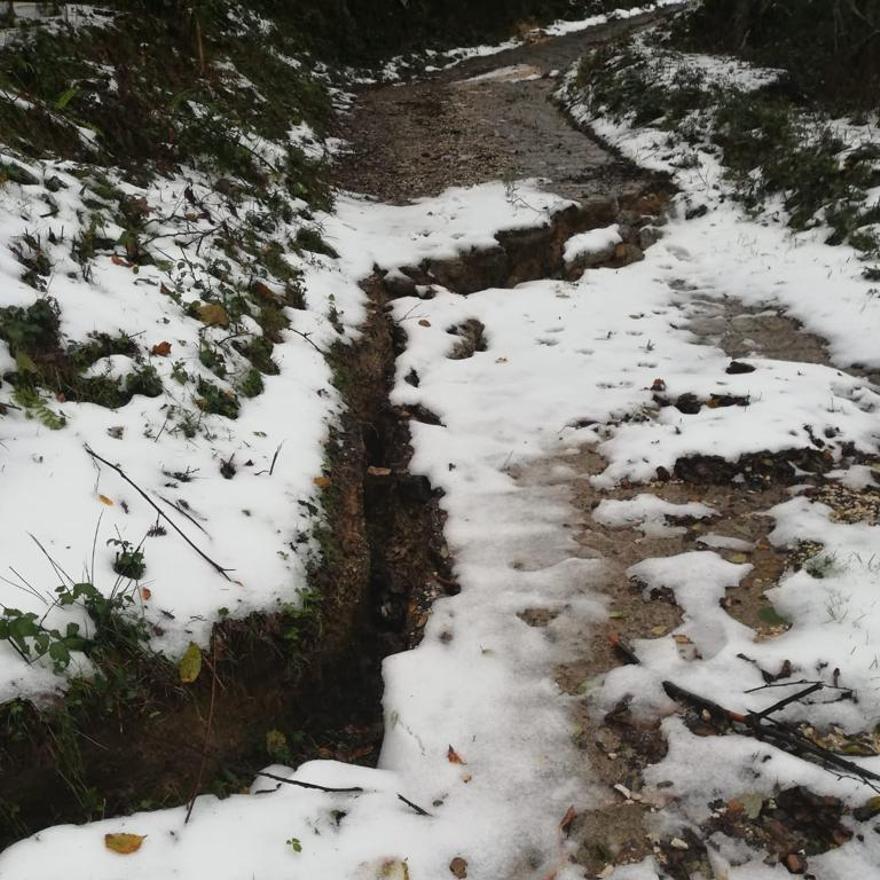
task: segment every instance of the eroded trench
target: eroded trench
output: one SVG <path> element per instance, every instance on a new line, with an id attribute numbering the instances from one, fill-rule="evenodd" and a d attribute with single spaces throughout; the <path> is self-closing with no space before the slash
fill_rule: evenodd
<path id="1" fill-rule="evenodd" d="M 197 793 L 229 794 L 246 788 L 260 769 L 273 761 L 294 765 L 318 757 L 374 766 L 383 737 L 381 664 L 384 657 L 418 644 L 434 598 L 459 592 L 443 533 L 439 494 L 426 478 L 409 473 L 411 419 L 439 422 L 430 412 L 390 404 L 396 359 L 406 340 L 390 316 L 390 300 L 437 284 L 461 294 L 564 275 L 563 244 L 571 235 L 615 221 L 622 211 L 642 210 L 646 193 L 635 193 L 623 207 L 614 200 L 596 199 L 564 211 L 530 229 L 501 234 L 494 248 L 467 253 L 456 259 L 406 267 L 389 277 L 377 271 L 362 283 L 370 305 L 360 341 L 352 347 L 340 347 L 329 356 L 347 410 L 328 445 L 323 498 L 328 523 L 320 536 L 324 563 L 310 575 L 321 602 L 318 613 L 261 615 L 218 624 L 205 656 L 208 669 L 193 685 L 181 685 L 176 667 L 158 656 L 113 649 L 103 658 L 96 678 L 74 682 L 66 696 L 40 706 L 20 700 L 0 706 L 0 848 L 51 825 L 185 804 Z M 626 246 L 608 258 L 608 265 L 622 265 L 637 257 L 634 226 Z M 479 345 L 479 332 L 460 341 L 464 352 Z"/>

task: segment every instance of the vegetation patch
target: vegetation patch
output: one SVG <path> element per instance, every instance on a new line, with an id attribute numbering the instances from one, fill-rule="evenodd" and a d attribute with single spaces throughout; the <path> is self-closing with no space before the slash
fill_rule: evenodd
<path id="1" fill-rule="evenodd" d="M 568 86 L 567 101 L 584 101 L 593 115 L 667 132 L 670 149 L 680 147 L 677 163 L 681 168 L 696 167 L 700 150 L 720 160 L 734 195 L 754 215 L 782 207 L 788 223 L 796 230 L 829 227 L 828 244 L 849 244 L 866 259 L 865 276 L 870 278 L 880 257 L 880 205 L 875 191 L 880 184 L 880 154 L 871 139 L 871 119 L 841 119 L 825 104 L 793 88 L 791 71 L 753 67 L 730 57 L 714 58 L 681 52 L 689 18 L 684 12 L 667 27 L 657 29 L 635 40 L 602 46 L 585 56 Z"/>

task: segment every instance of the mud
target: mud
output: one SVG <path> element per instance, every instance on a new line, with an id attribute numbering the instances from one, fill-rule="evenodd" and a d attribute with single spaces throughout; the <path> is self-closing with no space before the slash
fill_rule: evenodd
<path id="1" fill-rule="evenodd" d="M 468 186 L 492 180 L 514 180 L 533 177 L 548 179 L 554 192 L 576 200 L 612 195 L 624 199 L 658 185 L 656 177 L 614 154 L 587 133 L 575 129 L 551 102 L 559 77 L 591 47 L 613 40 L 654 18 L 645 16 L 554 39 L 535 40 L 491 57 L 472 59 L 417 83 L 368 89 L 359 94 L 355 111 L 342 121 L 338 134 L 354 146 L 337 170 L 336 179 L 343 188 L 373 196 L 388 203 L 404 203 L 415 198 L 437 195 L 450 186 Z M 504 76 L 480 78 L 507 67 L 521 68 Z"/>

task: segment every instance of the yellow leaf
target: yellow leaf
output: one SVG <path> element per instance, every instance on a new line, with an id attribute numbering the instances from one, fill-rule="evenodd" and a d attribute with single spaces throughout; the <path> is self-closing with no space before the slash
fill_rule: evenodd
<path id="1" fill-rule="evenodd" d="M 189 684 L 195 682 L 199 676 L 202 665 L 202 656 L 201 651 L 198 645 L 191 642 L 178 664 L 179 677 L 181 682 L 185 684 Z"/>
<path id="2" fill-rule="evenodd" d="M 229 318 L 227 312 L 221 305 L 214 303 L 203 303 L 199 308 L 199 317 L 202 322 L 209 326 L 215 326 L 226 327 L 229 323 Z"/>
<path id="3" fill-rule="evenodd" d="M 313 482 L 316 487 L 323 489 L 327 488 L 331 485 L 331 481 L 329 477 L 322 476 L 314 478 Z"/>
<path id="4" fill-rule="evenodd" d="M 107 833 L 104 838 L 106 848 L 119 854 L 126 855 L 132 854 L 140 849 L 145 838 L 145 836 L 127 833 Z"/>
<path id="5" fill-rule="evenodd" d="M 406 861 L 398 859 L 388 859 L 381 863 L 377 876 L 383 880 L 410 880 L 410 876 L 407 863 Z"/>
<path id="6" fill-rule="evenodd" d="M 98 498 L 101 503 L 107 506 L 113 506 L 114 502 L 108 497 L 102 494 L 98 494 Z"/>

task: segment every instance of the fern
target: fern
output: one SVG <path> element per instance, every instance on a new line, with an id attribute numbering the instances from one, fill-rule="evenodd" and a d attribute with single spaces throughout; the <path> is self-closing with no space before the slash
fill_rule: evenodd
<path id="1" fill-rule="evenodd" d="M 56 413 L 49 408 L 39 393 L 33 387 L 19 386 L 13 391 L 13 398 L 16 403 L 23 408 L 28 418 L 36 418 L 46 427 L 52 430 L 59 430 L 65 427 L 67 423 L 64 414 Z"/>

